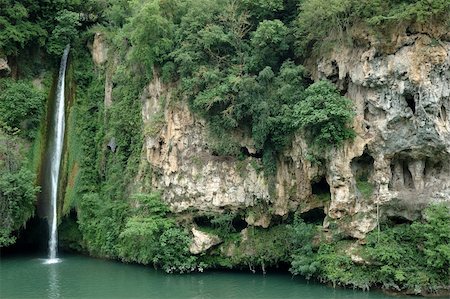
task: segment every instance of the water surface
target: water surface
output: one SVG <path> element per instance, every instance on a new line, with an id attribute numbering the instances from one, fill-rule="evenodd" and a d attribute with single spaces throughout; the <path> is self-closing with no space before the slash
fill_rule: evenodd
<path id="1" fill-rule="evenodd" d="M 181 275 L 170 275 L 152 268 L 138 265 L 133 265 L 81 256 L 62 256 L 61 262 L 54 264 L 45 264 L 45 259 L 26 256 L 19 256 L 3 257 L 0 261 L 0 298 L 102 298 L 179 298 L 206 299 L 233 298 L 246 299 L 250 298 L 261 299 L 269 298 L 298 299 L 367 299 L 394 298 L 377 291 L 365 292 L 353 290 L 335 289 L 314 283 L 309 283 L 300 279 L 292 279 L 289 274 L 269 274 L 265 276 L 259 274 L 228 272 L 210 272 Z"/>

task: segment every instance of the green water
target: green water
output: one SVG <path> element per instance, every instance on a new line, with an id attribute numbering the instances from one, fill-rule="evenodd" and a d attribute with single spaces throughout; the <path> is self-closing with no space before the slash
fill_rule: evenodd
<path id="1" fill-rule="evenodd" d="M 300 279 L 291 279 L 290 274 L 269 274 L 265 276 L 259 274 L 228 272 L 212 272 L 183 275 L 171 275 L 143 266 L 123 264 L 117 262 L 95 259 L 82 256 L 65 256 L 59 264 L 43 264 L 44 259 L 22 256 L 1 258 L 0 263 L 0 298 L 125 298 L 193 298 L 198 299 L 205 298 L 237 298 L 242 299 L 255 298 L 259 299 L 266 298 L 300 299 L 341 298 L 355 299 L 374 298 L 393 298 L 378 292 L 367 292 L 329 288 L 320 284 L 308 283 Z"/>

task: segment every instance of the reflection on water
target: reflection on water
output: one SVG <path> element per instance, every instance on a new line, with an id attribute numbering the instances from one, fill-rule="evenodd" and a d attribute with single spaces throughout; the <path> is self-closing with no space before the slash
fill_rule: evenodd
<path id="1" fill-rule="evenodd" d="M 60 290 L 58 276 L 58 265 L 59 264 L 55 263 L 53 264 L 49 264 L 48 286 L 49 295 L 48 298 L 51 299 L 56 299 L 60 298 Z"/>
<path id="2" fill-rule="evenodd" d="M 379 292 L 363 292 L 354 290 L 334 289 L 312 282 L 308 283 L 300 279 L 292 279 L 289 274 L 272 273 L 265 276 L 249 273 L 227 272 L 210 272 L 181 275 L 168 275 L 151 267 L 124 264 L 79 256 L 65 256 L 60 263 L 45 264 L 45 260 L 33 258 L 26 256 L 0 258 L 0 298 L 16 299 L 37 298 L 63 299 L 77 299 L 81 298 L 98 299 L 148 298 L 155 299 L 219 299 L 223 298 L 232 299 L 279 299 L 378 299 L 393 298 Z M 412 297 L 401 297 L 404 299 Z"/>

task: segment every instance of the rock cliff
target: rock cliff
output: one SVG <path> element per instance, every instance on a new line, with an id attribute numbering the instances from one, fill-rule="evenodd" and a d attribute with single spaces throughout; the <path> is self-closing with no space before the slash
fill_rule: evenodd
<path id="1" fill-rule="evenodd" d="M 450 201 L 450 123 L 450 39 L 447 32 L 433 29 L 432 33 L 426 28 L 410 28 L 393 33 L 388 47 L 365 34 L 353 34 L 364 41 L 358 46 L 339 46 L 329 53 L 309 61 L 309 69 L 314 80 L 327 79 L 339 86 L 341 93 L 353 101 L 356 111 L 354 126 L 357 136 L 355 140 L 330 153 L 321 165 L 312 163 L 307 154 L 308 146 L 300 134 L 296 135 L 290 147 L 278 157 L 275 178 L 267 178 L 262 170 L 260 158 L 255 156 L 251 140 L 243 134 L 236 137 L 246 155 L 241 159 L 218 156 L 210 149 L 207 125 L 202 119 L 192 113 L 184 100 L 175 98 L 173 86 L 162 83 L 157 74 L 144 90 L 142 114 L 145 138 L 142 163 L 138 180 L 150 174 L 152 187 L 160 190 L 173 212 L 194 211 L 198 212 L 245 211 L 243 218 L 250 225 L 268 227 L 274 217 L 285 217 L 291 212 L 324 211 L 323 227 L 337 230 L 347 236 L 360 239 L 376 227 L 380 220 L 387 217 L 394 221 L 411 221 L 418 218 L 423 207 L 430 202 Z M 98 64 L 104 63 L 104 50 L 94 55 Z M 95 48 L 102 49 L 101 36 L 96 36 Z"/>

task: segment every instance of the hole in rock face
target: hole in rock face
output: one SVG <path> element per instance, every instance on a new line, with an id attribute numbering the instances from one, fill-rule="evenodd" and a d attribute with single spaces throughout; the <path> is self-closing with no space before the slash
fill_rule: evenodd
<path id="1" fill-rule="evenodd" d="M 332 62 L 332 73 L 326 78 L 330 81 L 335 84 L 336 84 L 339 79 L 339 68 L 337 63 L 334 59 Z"/>
<path id="2" fill-rule="evenodd" d="M 234 215 L 225 213 L 223 214 L 218 213 L 216 214 L 201 215 L 194 217 L 193 222 L 200 228 L 208 228 L 228 230 L 232 232 L 239 232 L 248 227 L 247 222 L 238 214 Z"/>
<path id="3" fill-rule="evenodd" d="M 388 216 L 387 218 L 390 223 L 390 224 L 395 225 L 406 224 L 410 224 L 413 222 L 401 216 Z"/>
<path id="4" fill-rule="evenodd" d="M 70 212 L 61 219 L 61 223 L 58 228 L 58 234 L 60 251 L 61 250 L 72 252 L 79 252 L 83 251 L 82 245 L 83 243 L 83 237 L 81 232 L 77 221 L 78 217 L 77 213 L 75 209 L 71 209 Z"/>
<path id="5" fill-rule="evenodd" d="M 317 196 L 321 199 L 331 199 L 331 196 L 330 187 L 325 178 L 326 177 L 321 177 L 320 180 L 311 184 L 312 194 Z"/>
<path id="6" fill-rule="evenodd" d="M 342 83 L 341 89 L 340 90 L 340 94 L 341 96 L 345 96 L 347 94 L 349 86 L 350 80 L 349 74 L 347 74 Z"/>
<path id="7" fill-rule="evenodd" d="M 371 180 L 374 170 L 374 161 L 373 156 L 369 155 L 366 148 L 361 156 L 352 159 L 351 164 L 351 168 L 358 192 L 357 194 L 361 194 L 365 198 L 369 198 L 373 194 L 374 188 L 373 182 Z"/>
<path id="8" fill-rule="evenodd" d="M 447 120 L 447 113 L 446 109 L 444 105 L 442 105 L 439 113 L 439 119 L 440 117 L 442 121 L 446 122 Z"/>
<path id="9" fill-rule="evenodd" d="M 247 156 L 245 157 L 261 158 L 262 158 L 262 153 L 258 152 L 254 153 L 250 153 L 247 147 L 241 147 L 241 151 L 242 155 Z"/>
<path id="10" fill-rule="evenodd" d="M 410 189 L 414 189 L 414 183 L 411 172 L 409 170 L 406 162 L 404 162 L 403 165 L 404 184 L 405 187 Z"/>
<path id="11" fill-rule="evenodd" d="M 239 232 L 246 228 L 247 228 L 248 225 L 246 221 L 240 217 L 238 216 L 232 220 L 232 225 L 235 231 Z"/>
<path id="12" fill-rule="evenodd" d="M 197 226 L 202 227 L 211 227 L 213 226 L 211 222 L 211 220 L 209 216 L 207 216 L 201 215 L 203 216 L 198 216 L 194 217 L 194 222 Z"/>
<path id="13" fill-rule="evenodd" d="M 300 214 L 300 216 L 304 221 L 305 223 L 312 224 L 320 225 L 323 224 L 324 218 L 325 220 L 326 215 L 323 208 L 315 208 Z"/>
<path id="14" fill-rule="evenodd" d="M 3 255 L 21 253 L 38 253 L 44 257 L 45 257 L 47 253 L 48 241 L 48 224 L 47 219 L 34 216 L 28 220 L 25 226 L 20 229 L 14 234 L 16 238 L 15 244 L 5 248 L 1 248 L 1 254 Z"/>
<path id="15" fill-rule="evenodd" d="M 362 155 L 358 157 L 355 157 L 351 162 L 351 167 L 353 174 L 356 179 L 367 181 L 370 177 L 372 174 L 374 170 L 374 160 L 372 156 L 368 154 L 367 149 L 365 149 Z"/>
<path id="16" fill-rule="evenodd" d="M 413 95 L 409 93 L 405 93 L 404 96 L 406 102 L 408 107 L 412 110 L 413 114 L 415 114 L 416 110 L 416 105 L 415 100 Z"/>
<path id="17" fill-rule="evenodd" d="M 398 156 L 392 159 L 391 164 L 391 171 L 392 175 L 389 184 L 389 188 L 392 190 L 399 190 L 410 189 L 414 190 L 415 188 L 413 177 L 408 167 L 412 160 L 412 158 L 408 156 L 402 155 L 403 156 Z"/>

